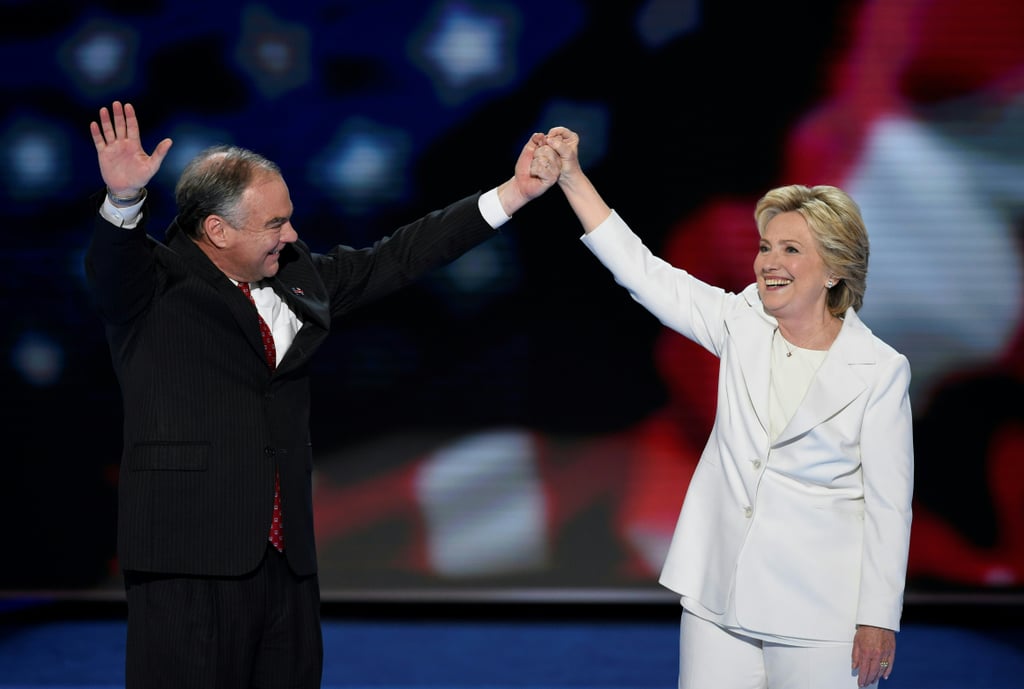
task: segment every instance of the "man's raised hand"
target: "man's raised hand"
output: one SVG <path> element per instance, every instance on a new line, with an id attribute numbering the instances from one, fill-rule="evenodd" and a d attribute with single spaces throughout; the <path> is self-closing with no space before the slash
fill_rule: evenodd
<path id="1" fill-rule="evenodd" d="M 114 101 L 109 111 L 106 107 L 101 108 L 98 122 L 90 122 L 90 129 L 97 153 L 101 175 L 109 193 L 117 198 L 129 198 L 137 196 L 159 169 L 172 144 L 171 138 L 164 138 L 156 147 L 151 155 L 146 153 L 141 144 L 138 122 L 133 105 Z"/>

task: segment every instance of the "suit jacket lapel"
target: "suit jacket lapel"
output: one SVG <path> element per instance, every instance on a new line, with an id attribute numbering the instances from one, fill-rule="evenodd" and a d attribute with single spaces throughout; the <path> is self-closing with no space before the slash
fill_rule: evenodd
<path id="1" fill-rule="evenodd" d="M 308 282 L 298 283 L 289 276 L 282 280 L 279 276 L 266 281 L 281 298 L 303 322 L 303 327 L 313 324 L 326 330 L 330 325 L 329 304 L 325 293 L 317 287 L 317 283 Z"/>
<path id="2" fill-rule="evenodd" d="M 195 243 L 180 230 L 176 231 L 176 222 L 168 232 L 168 245 L 189 267 L 191 273 L 209 284 L 223 300 L 250 346 L 259 357 L 264 357 L 264 350 L 258 323 L 253 316 L 253 307 L 243 293 L 221 270 L 216 267 Z"/>
<path id="3" fill-rule="evenodd" d="M 300 319 L 302 325 L 279 366 L 279 372 L 286 372 L 307 362 L 329 333 L 332 318 L 328 291 L 311 257 L 307 247 L 301 241 L 283 250 L 278 274 L 267 282 Z"/>
<path id="4" fill-rule="evenodd" d="M 285 249 L 278 275 L 266 281 L 298 316 L 303 324 L 277 369 L 279 374 L 307 361 L 326 336 L 330 327 L 331 318 L 327 291 L 306 251 L 302 251 L 290 246 Z M 178 229 L 175 223 L 168 232 L 168 246 L 188 265 L 191 272 L 208 283 L 222 298 L 255 353 L 262 358 L 264 350 L 258 325 L 254 319 L 252 306 L 233 282 L 217 268 L 194 242 Z"/>

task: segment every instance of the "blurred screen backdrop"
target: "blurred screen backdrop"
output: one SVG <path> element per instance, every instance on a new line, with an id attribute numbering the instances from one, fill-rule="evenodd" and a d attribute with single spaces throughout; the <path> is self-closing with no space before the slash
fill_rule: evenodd
<path id="1" fill-rule="evenodd" d="M 147 151 L 168 136 L 175 145 L 149 189 L 154 237 L 172 220 L 175 177 L 194 152 L 215 142 L 243 145 L 279 162 L 292 195 L 297 232 L 316 250 L 370 244 L 424 213 L 506 180 L 529 134 L 563 124 L 580 132 L 583 164 L 605 197 L 657 254 L 735 292 L 753 280 L 754 203 L 767 188 L 790 183 L 839 185 L 861 203 L 873 249 L 863 320 L 911 359 L 916 433 L 916 494 L 910 572 L 911 593 L 1020 591 L 1024 574 L 1024 288 L 1024 4 L 993 0 L 910 0 L 767 3 L 679 1 L 477 0 L 252 2 L 4 2 L 0 3 L 0 201 L 6 213 L 2 301 L 5 553 L 0 590 L 119 595 L 115 532 L 121 405 L 101 325 L 84 287 L 82 260 L 102 185 L 87 124 L 115 99 L 135 104 Z M 314 365 L 315 514 L 325 597 L 543 596 L 553 599 L 662 597 L 656 578 L 690 477 L 712 422 L 716 360 L 663 327 L 631 300 L 579 242 L 580 228 L 557 188 L 517 214 L 500 236 L 408 288 L 338 324 Z"/>

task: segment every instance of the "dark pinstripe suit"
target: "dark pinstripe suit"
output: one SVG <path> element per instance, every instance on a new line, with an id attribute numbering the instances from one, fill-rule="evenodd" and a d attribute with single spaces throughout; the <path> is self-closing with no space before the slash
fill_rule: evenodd
<path id="1" fill-rule="evenodd" d="M 304 323 L 275 373 L 265 366 L 257 322 L 245 297 L 173 223 L 163 244 L 146 235 L 144 225 L 129 231 L 99 219 L 86 258 L 88 279 L 103 320 L 124 402 L 123 454 L 120 471 L 118 545 L 120 564 L 124 570 L 192 575 L 240 575 L 256 569 L 266 551 L 276 467 L 280 470 L 287 562 L 298 576 L 316 572 L 311 493 L 312 451 L 308 426 L 310 409 L 309 362 L 337 317 L 405 285 L 427 271 L 448 262 L 497 233 L 481 217 L 475 194 L 406 226 L 369 248 L 357 250 L 339 245 L 326 254 L 314 254 L 300 241 L 282 250 L 279 273 L 268 281 Z"/>

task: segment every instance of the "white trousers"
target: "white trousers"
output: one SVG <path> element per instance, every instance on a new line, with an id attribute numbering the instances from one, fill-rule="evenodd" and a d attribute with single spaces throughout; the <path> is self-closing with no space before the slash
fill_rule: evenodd
<path id="1" fill-rule="evenodd" d="M 800 647 L 769 642 L 736 634 L 684 610 L 680 624 L 679 689 L 858 689 L 857 675 L 851 667 L 852 643 L 823 647 Z M 877 688 L 877 682 L 868 686 Z"/>

